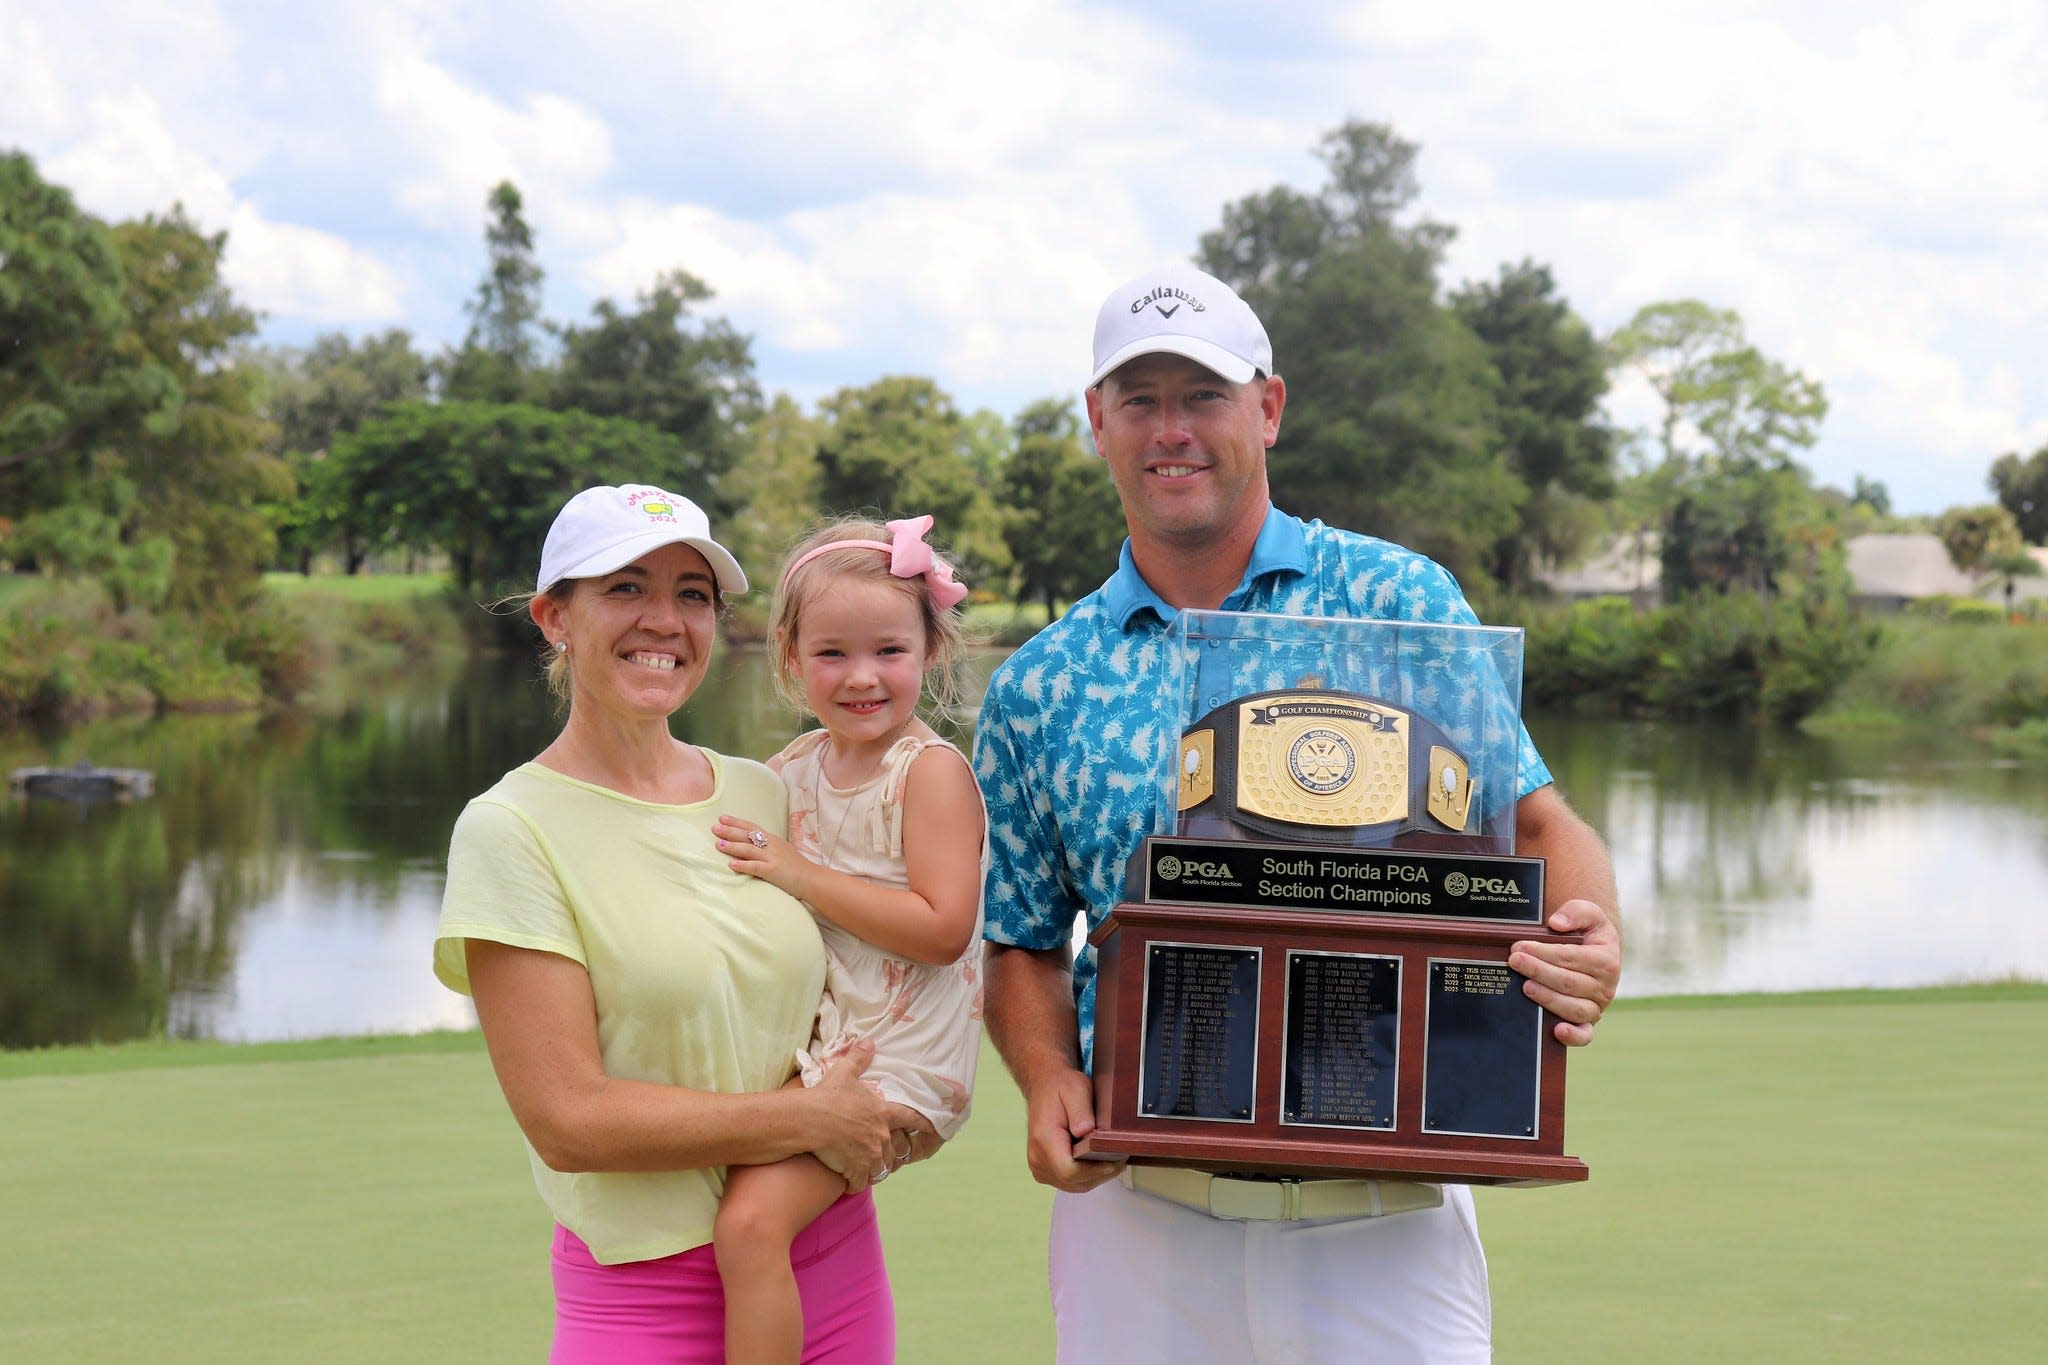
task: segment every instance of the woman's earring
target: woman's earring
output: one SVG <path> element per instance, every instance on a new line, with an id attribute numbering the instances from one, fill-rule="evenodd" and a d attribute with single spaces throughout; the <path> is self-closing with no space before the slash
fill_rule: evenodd
<path id="1" fill-rule="evenodd" d="M 564 640 L 555 642 L 553 649 L 558 656 L 565 656 L 569 653 L 570 647 L 569 642 Z"/>

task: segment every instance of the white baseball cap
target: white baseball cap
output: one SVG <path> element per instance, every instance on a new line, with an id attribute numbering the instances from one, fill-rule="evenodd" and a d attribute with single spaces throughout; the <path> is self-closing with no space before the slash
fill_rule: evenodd
<path id="1" fill-rule="evenodd" d="M 544 593 L 563 580 L 609 574 L 666 545 L 681 543 L 700 551 L 710 565 L 720 593 L 746 592 L 747 580 L 734 556 L 711 537 L 707 516 L 694 502 L 651 485 L 629 484 L 617 486 L 595 486 L 579 492 L 565 504 L 550 527 L 543 548 L 536 592 Z"/>
<path id="2" fill-rule="evenodd" d="M 1189 265 L 1167 265 L 1134 277 L 1111 292 L 1099 311 L 1094 332 L 1094 369 L 1086 387 L 1092 388 L 1118 367 L 1142 355 L 1165 352 L 1192 359 L 1235 385 L 1250 381 L 1257 373 L 1273 374 L 1271 344 L 1264 327 L 1248 305 L 1225 283 Z"/>

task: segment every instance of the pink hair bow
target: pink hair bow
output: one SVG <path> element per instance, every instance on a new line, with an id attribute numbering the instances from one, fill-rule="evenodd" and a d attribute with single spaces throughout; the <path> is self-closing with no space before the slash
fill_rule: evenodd
<path id="1" fill-rule="evenodd" d="M 885 524 L 892 536 L 891 542 L 862 539 L 829 541 L 808 551 L 786 567 L 782 576 L 782 591 L 801 567 L 821 555 L 849 548 L 872 549 L 890 555 L 889 571 L 894 576 L 907 579 L 923 577 L 929 597 L 937 611 L 950 610 L 967 596 L 968 588 L 955 580 L 951 566 L 937 556 L 923 538 L 934 523 L 933 516 L 927 515 L 890 521 Z"/>
<path id="2" fill-rule="evenodd" d="M 924 538 L 935 522 L 930 513 L 921 516 L 888 521 L 885 525 L 892 535 L 892 542 L 888 547 L 891 575 L 902 578 L 923 578 L 936 611 L 946 611 L 957 605 L 968 595 L 968 587 L 954 579 L 952 567 L 936 555 Z"/>

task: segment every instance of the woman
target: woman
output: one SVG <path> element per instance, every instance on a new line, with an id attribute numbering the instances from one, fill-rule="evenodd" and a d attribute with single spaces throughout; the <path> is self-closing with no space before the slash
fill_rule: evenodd
<path id="1" fill-rule="evenodd" d="M 732 872 L 709 832 L 723 811 L 784 832 L 785 791 L 768 768 L 675 740 L 668 721 L 705 679 L 723 593 L 745 591 L 745 576 L 692 502 L 646 485 L 588 488 L 567 502 L 548 533 L 530 612 L 550 649 L 549 679 L 569 707 L 557 740 L 466 807 L 453 834 L 435 967 L 444 984 L 473 995 L 494 1069 L 529 1148 L 536 1181 L 555 1222 L 556 1362 L 722 1361 L 723 1307 L 710 1241 L 725 1168 L 812 1153 L 846 1180 L 849 1192 L 814 1222 L 792 1251 L 804 1300 L 805 1361 L 879 1362 L 893 1355 L 893 1313 L 868 1186 L 914 1155 L 921 1116 L 885 1103 L 860 1082 L 861 1052 L 815 1087 L 781 1089 L 810 1034 L 825 969 L 819 934 L 806 908 L 766 882 Z"/>

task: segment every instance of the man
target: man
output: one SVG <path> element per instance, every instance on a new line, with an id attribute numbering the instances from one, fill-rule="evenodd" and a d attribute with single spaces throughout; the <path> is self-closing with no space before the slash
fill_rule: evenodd
<path id="1" fill-rule="evenodd" d="M 981 713 L 975 762 L 991 814 L 992 863 L 987 883 L 987 1028 L 1027 1099 L 1027 1159 L 1034 1177 L 1056 1189 L 1050 1241 L 1050 1283 L 1063 1362 L 1482 1361 L 1490 1356 L 1490 1298 L 1468 1188 L 1403 1182 L 1322 1182 L 1312 1206 L 1341 1216 L 1295 1221 L 1214 1216 L 1210 1177 L 1074 1158 L 1073 1145 L 1094 1129 L 1090 1060 L 1095 992 L 1094 950 L 1071 964 L 1068 946 L 1077 912 L 1092 930 L 1120 899 L 1125 861 L 1153 826 L 1158 753 L 1178 739 L 1179 717 L 1169 695 L 1165 633 L 1181 608 L 1474 624 L 1474 614 L 1445 570 L 1402 547 L 1290 517 L 1270 505 L 1264 454 L 1277 441 L 1286 397 L 1262 323 L 1226 284 L 1188 267 L 1164 267 L 1119 286 L 1099 312 L 1086 411 L 1130 532 L 1113 577 L 1006 661 L 992 681 Z M 1517 943 L 1509 959 L 1566 1044 L 1584 1045 L 1615 991 L 1621 961 L 1614 878 L 1603 844 L 1553 789 L 1548 771 L 1524 737 L 1516 816 L 1517 853 L 1547 858 L 1545 918 L 1552 929 L 1584 934 L 1582 944 Z"/>

